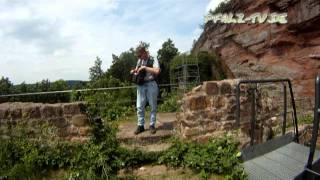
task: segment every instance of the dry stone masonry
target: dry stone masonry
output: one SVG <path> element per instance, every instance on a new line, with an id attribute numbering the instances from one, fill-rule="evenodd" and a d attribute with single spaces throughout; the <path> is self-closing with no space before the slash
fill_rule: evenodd
<path id="1" fill-rule="evenodd" d="M 201 85 L 195 88 L 190 92 L 186 94 L 181 101 L 181 112 L 177 114 L 178 124 L 182 138 L 201 141 L 206 141 L 210 138 L 220 136 L 229 132 L 238 137 L 235 137 L 241 142 L 240 146 L 243 147 L 247 146 L 250 141 L 250 130 L 251 108 L 251 97 L 248 93 L 250 88 L 248 85 L 241 85 L 240 88 L 241 93 L 240 100 L 240 112 L 241 119 L 239 129 L 236 125 L 236 86 L 239 80 L 225 80 L 221 81 L 211 81 L 205 82 Z M 279 126 L 279 123 L 273 122 L 278 118 L 271 117 L 273 113 L 279 109 L 279 105 L 275 103 L 274 99 L 265 95 L 263 97 L 258 91 L 256 96 L 257 110 L 260 114 L 264 114 L 264 116 L 257 116 L 258 122 L 256 129 L 255 141 L 259 142 L 267 140 L 271 135 L 272 128 Z"/>
<path id="2" fill-rule="evenodd" d="M 88 140 L 91 133 L 91 129 L 89 125 L 89 121 L 87 116 L 85 113 L 85 106 L 82 102 L 70 103 L 49 104 L 35 103 L 24 103 L 17 102 L 13 103 L 4 103 L 0 104 L 0 136 L 3 138 L 8 138 L 14 134 L 16 130 L 14 127 L 19 126 L 17 125 L 22 124 L 25 132 L 31 137 L 36 137 L 40 135 L 44 130 L 42 125 L 47 124 L 52 136 L 62 140 L 77 141 L 84 141 Z"/>

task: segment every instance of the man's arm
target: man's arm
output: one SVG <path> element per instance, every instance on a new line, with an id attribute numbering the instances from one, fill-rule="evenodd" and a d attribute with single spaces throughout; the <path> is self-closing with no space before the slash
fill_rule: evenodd
<path id="1" fill-rule="evenodd" d="M 158 75 L 160 72 L 160 68 L 153 68 L 145 66 L 141 66 L 138 70 L 138 74 L 142 69 L 143 71 L 143 69 L 150 73 L 155 74 L 153 75 Z"/>
<path id="2" fill-rule="evenodd" d="M 154 59 L 153 64 L 152 66 L 154 67 L 143 66 L 138 69 L 138 73 L 139 72 L 143 69 L 148 72 L 152 74 L 158 76 L 161 71 L 159 63 L 157 59 Z"/>
<path id="3" fill-rule="evenodd" d="M 153 68 L 149 67 L 145 67 L 145 69 L 146 71 L 151 73 L 155 75 L 158 75 L 160 72 L 160 68 L 156 68 L 156 67 Z"/>

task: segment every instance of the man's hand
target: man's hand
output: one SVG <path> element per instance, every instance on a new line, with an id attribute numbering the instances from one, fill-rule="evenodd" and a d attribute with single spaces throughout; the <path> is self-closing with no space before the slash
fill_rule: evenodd
<path id="1" fill-rule="evenodd" d="M 141 71 L 146 69 L 146 66 L 140 66 L 142 67 L 138 68 L 137 73 L 140 73 Z"/>
<path id="2" fill-rule="evenodd" d="M 137 69 L 138 70 L 136 67 L 134 70 L 133 68 L 130 72 L 130 74 L 137 73 Z"/>

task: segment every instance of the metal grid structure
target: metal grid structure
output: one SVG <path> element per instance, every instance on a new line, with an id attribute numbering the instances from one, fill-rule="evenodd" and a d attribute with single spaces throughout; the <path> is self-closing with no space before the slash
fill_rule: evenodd
<path id="1" fill-rule="evenodd" d="M 256 123 L 256 106 L 257 106 L 256 102 L 257 84 L 276 83 L 281 83 L 283 87 L 283 99 L 284 107 L 282 115 L 283 117 L 282 130 L 282 134 L 283 136 L 286 132 L 287 118 L 287 97 L 288 99 L 287 92 L 287 87 L 288 85 L 290 95 L 290 99 L 293 110 L 293 121 L 295 137 L 295 141 L 298 142 L 298 134 L 297 113 L 296 108 L 292 86 L 291 81 L 288 79 L 262 79 L 258 80 L 240 80 L 237 85 L 236 90 L 236 102 L 237 106 L 236 113 L 236 123 L 239 127 L 240 123 L 240 85 L 243 84 L 249 84 L 255 85 L 250 88 L 252 98 L 251 99 L 251 132 L 250 137 L 251 135 L 251 140 L 250 145 L 254 145 L 254 139 Z"/>
<path id="2" fill-rule="evenodd" d="M 200 75 L 198 59 L 197 57 L 183 57 L 183 58 L 179 65 L 172 69 L 170 69 L 170 84 L 176 84 L 179 86 L 171 87 L 172 90 L 177 90 L 177 92 L 182 94 L 186 93 L 189 89 L 200 83 Z"/>

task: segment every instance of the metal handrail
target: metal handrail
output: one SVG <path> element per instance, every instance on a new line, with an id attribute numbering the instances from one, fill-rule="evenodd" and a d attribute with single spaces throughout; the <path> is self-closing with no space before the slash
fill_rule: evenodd
<path id="1" fill-rule="evenodd" d="M 308 159 L 306 166 L 306 169 L 312 169 L 313 160 L 316 147 L 318 132 L 319 128 L 320 114 L 320 74 L 319 74 L 316 79 L 315 84 L 315 99 L 314 116 L 313 129 L 311 142 L 310 151 Z"/>
<path id="2" fill-rule="evenodd" d="M 53 94 L 61 94 L 66 93 L 79 92 L 96 91 L 116 90 L 125 89 L 132 89 L 136 88 L 136 85 L 131 85 L 133 86 L 127 86 L 111 87 L 103 88 L 85 89 L 71 90 L 53 91 L 34 92 L 27 93 L 11 94 L 0 95 L 0 98 L 9 97 L 27 96 L 32 95 L 36 95 Z M 180 84 L 160 84 L 159 87 L 166 87 L 177 86 Z"/>
<path id="3" fill-rule="evenodd" d="M 293 121 L 293 123 L 295 127 L 295 141 L 297 142 L 299 141 L 298 136 L 298 129 L 297 118 L 296 107 L 293 93 L 291 81 L 288 79 L 263 79 L 259 80 L 240 80 L 237 85 L 236 90 L 236 102 L 237 106 L 236 115 L 236 124 L 239 128 L 240 122 L 240 85 L 243 84 L 255 84 L 255 85 L 263 83 L 278 83 L 276 82 L 282 83 L 283 87 L 284 95 L 284 110 L 283 117 L 284 119 L 282 131 L 283 136 L 285 133 L 287 110 L 287 104 L 286 83 L 288 84 L 290 92 L 291 102 L 293 109 L 294 116 Z M 250 144 L 253 145 L 254 139 L 254 133 L 256 116 L 255 111 L 255 90 L 252 90 L 253 95 L 252 93 L 253 99 L 252 97 L 251 118 L 251 140 Z"/>

